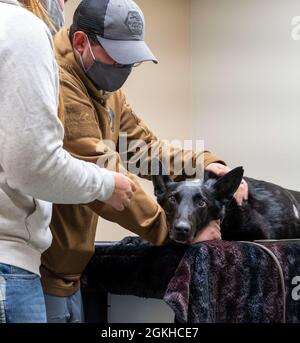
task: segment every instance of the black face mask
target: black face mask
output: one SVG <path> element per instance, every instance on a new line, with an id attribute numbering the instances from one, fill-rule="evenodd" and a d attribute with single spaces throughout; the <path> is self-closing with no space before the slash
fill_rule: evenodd
<path id="1" fill-rule="evenodd" d="M 90 50 L 92 56 L 94 61 L 92 65 L 87 69 L 85 68 L 81 54 L 80 57 L 82 65 L 85 72 L 88 77 L 92 82 L 97 89 L 103 91 L 112 92 L 117 90 L 121 88 L 126 81 L 130 74 L 132 70 L 133 65 L 125 65 L 119 66 L 108 64 L 103 63 L 95 58 L 88 38 L 87 37 Z"/>

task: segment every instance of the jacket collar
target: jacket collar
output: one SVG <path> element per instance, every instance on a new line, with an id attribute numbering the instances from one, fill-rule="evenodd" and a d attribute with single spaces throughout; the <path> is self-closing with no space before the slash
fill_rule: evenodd
<path id="1" fill-rule="evenodd" d="M 59 65 L 62 69 L 70 71 L 74 75 L 75 73 L 76 78 L 80 80 L 85 86 L 90 96 L 101 101 L 101 102 L 105 102 L 109 98 L 112 93 L 97 90 L 96 88 L 86 75 L 81 65 L 76 61 L 72 45 L 71 44 L 69 36 L 69 31 L 67 28 L 63 28 L 55 35 L 54 39 L 54 43 L 56 51 L 56 58 Z"/>

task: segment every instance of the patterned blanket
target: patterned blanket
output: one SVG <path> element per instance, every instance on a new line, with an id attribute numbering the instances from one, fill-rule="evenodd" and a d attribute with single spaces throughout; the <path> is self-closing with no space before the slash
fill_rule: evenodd
<path id="1" fill-rule="evenodd" d="M 115 245 L 99 245 L 82 279 L 82 288 L 86 287 L 104 290 L 111 293 L 133 295 L 142 297 L 163 299 L 175 312 L 176 321 L 180 323 L 265 323 L 286 321 L 292 323 L 300 321 L 300 287 L 296 288 L 300 281 L 300 243 L 294 242 L 276 242 L 263 244 L 269 251 L 250 243 L 230 242 L 209 242 L 191 246 L 171 245 L 163 247 L 154 247 L 138 238 L 128 238 Z"/>

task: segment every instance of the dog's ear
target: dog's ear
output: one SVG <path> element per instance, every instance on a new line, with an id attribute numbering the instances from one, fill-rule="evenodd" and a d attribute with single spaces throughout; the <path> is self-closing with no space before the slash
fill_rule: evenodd
<path id="1" fill-rule="evenodd" d="M 218 180 L 213 186 L 216 197 L 219 201 L 224 202 L 230 201 L 239 187 L 242 181 L 244 173 L 244 171 L 243 167 L 239 167 L 232 170 Z"/>
<path id="2" fill-rule="evenodd" d="M 153 164 L 152 177 L 152 181 L 154 186 L 155 196 L 159 197 L 158 196 L 166 192 L 167 188 L 167 185 L 173 182 L 173 181 L 169 175 L 167 175 L 167 173 L 162 163 L 158 160 L 155 160 Z"/>
<path id="3" fill-rule="evenodd" d="M 219 179 L 219 177 L 217 175 L 210 171 L 204 170 L 204 182 L 211 179 Z"/>
<path id="4" fill-rule="evenodd" d="M 159 197 L 158 196 L 166 192 L 168 184 L 172 183 L 174 181 L 167 175 L 154 175 L 156 176 L 152 176 L 152 181 L 154 186 L 155 196 Z"/>

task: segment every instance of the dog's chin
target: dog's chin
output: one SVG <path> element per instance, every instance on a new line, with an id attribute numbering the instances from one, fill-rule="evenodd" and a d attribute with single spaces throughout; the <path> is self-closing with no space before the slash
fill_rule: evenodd
<path id="1" fill-rule="evenodd" d="M 171 240 L 175 242 L 175 243 L 182 244 L 187 244 L 191 243 L 191 240 L 189 236 L 183 235 L 173 235 L 171 234 L 170 236 Z"/>

